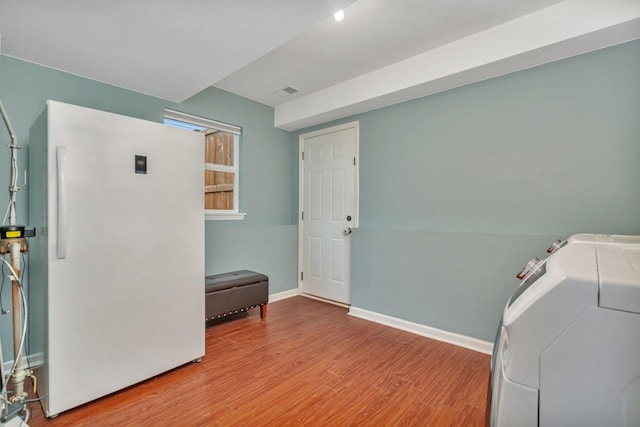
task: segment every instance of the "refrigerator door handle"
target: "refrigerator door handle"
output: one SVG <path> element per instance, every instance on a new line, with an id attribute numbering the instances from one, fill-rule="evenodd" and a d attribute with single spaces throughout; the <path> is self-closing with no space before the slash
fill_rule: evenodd
<path id="1" fill-rule="evenodd" d="M 56 146 L 57 173 L 57 259 L 65 259 L 67 255 L 68 229 L 68 189 L 66 171 L 66 165 L 67 155 L 66 146 Z"/>

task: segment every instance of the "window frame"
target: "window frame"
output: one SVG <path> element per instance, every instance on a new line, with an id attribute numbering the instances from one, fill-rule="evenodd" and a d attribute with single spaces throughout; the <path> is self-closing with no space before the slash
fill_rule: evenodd
<path id="1" fill-rule="evenodd" d="M 195 130 L 202 132 L 203 138 L 203 149 L 204 151 L 205 135 L 204 131 L 210 129 L 234 135 L 233 142 L 234 157 L 233 162 L 234 166 L 221 165 L 213 163 L 203 163 L 203 171 L 225 172 L 234 174 L 233 204 L 234 208 L 229 210 L 215 209 L 204 209 L 205 215 L 205 220 L 243 220 L 246 214 L 239 211 L 240 169 L 240 138 L 242 134 L 242 129 L 241 127 L 220 122 L 169 109 L 164 109 L 164 119 L 173 120 L 193 125 Z M 203 192 L 203 203 L 204 201 L 204 190 Z M 164 123 L 169 126 L 172 125 Z"/>

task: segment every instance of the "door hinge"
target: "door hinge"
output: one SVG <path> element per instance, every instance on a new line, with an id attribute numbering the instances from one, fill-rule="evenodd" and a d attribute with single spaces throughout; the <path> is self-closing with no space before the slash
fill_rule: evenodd
<path id="1" fill-rule="evenodd" d="M 303 281 L 303 272 L 301 272 L 300 275 L 300 280 Z"/>
<path id="2" fill-rule="evenodd" d="M 304 160 L 304 151 L 302 151 L 301 154 L 301 159 Z"/>
<path id="3" fill-rule="evenodd" d="M 354 157 L 353 160 L 353 165 L 356 165 L 356 157 Z"/>
<path id="4" fill-rule="evenodd" d="M 301 214 L 301 220 L 304 220 L 304 211 L 302 211 Z"/>

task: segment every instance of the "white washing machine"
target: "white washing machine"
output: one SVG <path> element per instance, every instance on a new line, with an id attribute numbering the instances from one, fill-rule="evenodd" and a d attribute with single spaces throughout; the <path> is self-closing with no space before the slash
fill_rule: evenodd
<path id="1" fill-rule="evenodd" d="M 494 345 L 488 411 L 490 425 L 502 427 L 541 426 L 607 426 L 640 426 L 640 236 L 587 235 L 581 234 L 556 243 L 547 258 L 529 263 L 521 283 L 507 303 Z"/>

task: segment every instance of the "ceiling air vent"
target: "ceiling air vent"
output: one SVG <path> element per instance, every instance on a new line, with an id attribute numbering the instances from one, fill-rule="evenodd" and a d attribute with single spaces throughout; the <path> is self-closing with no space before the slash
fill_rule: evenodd
<path id="1" fill-rule="evenodd" d="M 275 92 L 273 93 L 275 94 L 282 97 L 286 97 L 299 91 L 298 89 L 294 88 L 289 86 Z"/>

